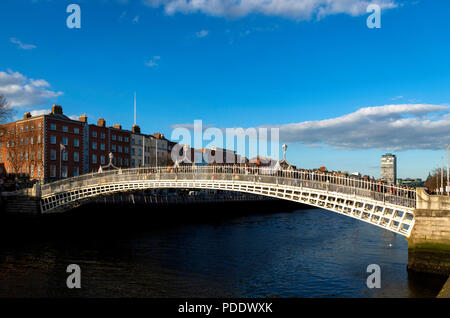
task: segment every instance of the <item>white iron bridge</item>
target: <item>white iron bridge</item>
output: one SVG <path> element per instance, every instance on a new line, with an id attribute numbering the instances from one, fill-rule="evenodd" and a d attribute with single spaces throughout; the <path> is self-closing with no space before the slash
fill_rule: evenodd
<path id="1" fill-rule="evenodd" d="M 41 202 L 40 206 L 42 214 L 68 211 L 85 203 L 99 196 L 110 195 L 115 193 L 149 189 L 177 188 L 186 189 L 209 189 L 244 192 L 293 201 L 328 210 L 369 223 L 404 236 L 409 237 L 414 225 L 414 210 L 416 206 L 416 191 L 351 177 L 336 176 L 331 173 L 316 173 L 308 171 L 249 167 L 219 166 L 182 166 L 180 167 L 151 167 L 113 170 L 82 175 L 43 185 L 40 189 Z"/>

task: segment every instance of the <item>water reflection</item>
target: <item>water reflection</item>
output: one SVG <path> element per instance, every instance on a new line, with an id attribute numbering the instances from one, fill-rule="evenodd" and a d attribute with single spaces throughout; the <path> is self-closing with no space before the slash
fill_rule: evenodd
<path id="1" fill-rule="evenodd" d="M 61 216 L 12 224 L 2 220 L 3 228 L 0 245 L 0 297 L 45 297 L 49 296 L 114 297 L 355 297 L 434 297 L 443 283 L 442 278 L 432 279 L 410 274 L 406 271 L 407 257 L 407 243 L 404 237 L 356 220 L 323 210 L 309 209 L 286 212 L 255 214 L 229 217 L 225 214 L 212 215 L 210 210 L 201 212 L 195 220 L 181 212 L 165 208 L 157 212 L 166 217 L 157 219 L 148 211 L 131 214 L 127 211 L 111 216 L 104 210 L 97 219 L 90 216 Z M 72 263 L 80 265 L 82 272 L 82 290 L 70 290 L 66 288 L 66 266 Z M 366 285 L 366 269 L 368 264 L 380 264 L 382 272 L 382 289 L 368 289 Z"/>

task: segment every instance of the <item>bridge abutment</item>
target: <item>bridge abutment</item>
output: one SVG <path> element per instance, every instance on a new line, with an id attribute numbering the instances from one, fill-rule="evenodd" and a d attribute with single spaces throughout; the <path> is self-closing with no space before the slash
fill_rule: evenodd
<path id="1" fill-rule="evenodd" d="M 427 194 L 423 188 L 417 188 L 417 205 L 414 212 L 415 224 L 411 234 L 408 240 L 408 269 L 412 271 L 430 273 L 442 275 L 450 275 L 450 197 L 442 196 L 431 196 Z"/>

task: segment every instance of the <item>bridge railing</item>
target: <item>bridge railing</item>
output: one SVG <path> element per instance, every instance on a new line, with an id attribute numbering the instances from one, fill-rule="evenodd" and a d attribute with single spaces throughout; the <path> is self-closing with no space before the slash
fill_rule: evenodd
<path id="1" fill-rule="evenodd" d="M 100 173 L 91 173 L 43 185 L 41 191 L 43 196 L 55 193 L 68 191 L 72 189 L 102 184 L 118 182 L 153 180 L 213 180 L 242 181 L 283 185 L 302 188 L 310 188 L 324 191 L 335 192 L 369 198 L 375 200 L 407 207 L 414 208 L 416 203 L 416 194 L 415 189 L 407 189 L 370 181 L 330 174 L 305 171 L 280 170 L 267 168 L 222 166 L 182 166 L 177 168 L 171 167 L 151 167 L 104 171 Z"/>

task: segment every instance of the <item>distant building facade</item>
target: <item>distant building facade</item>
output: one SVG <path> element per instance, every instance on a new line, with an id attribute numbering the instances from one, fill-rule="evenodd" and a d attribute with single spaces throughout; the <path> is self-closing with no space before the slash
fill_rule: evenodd
<path id="1" fill-rule="evenodd" d="M 84 162 L 85 124 L 64 115 L 61 106 L 54 105 L 50 114 L 32 116 L 29 112 L 24 115 L 23 119 L 10 123 L 2 125 L 2 131 L 0 137 L 0 162 L 8 174 L 12 174 L 28 176 L 32 179 L 48 180 L 47 181 L 76 176 L 84 173 Z"/>
<path id="2" fill-rule="evenodd" d="M 131 134 L 129 131 L 123 130 L 120 124 L 116 124 L 111 127 L 106 127 L 106 121 L 101 117 L 96 124 L 88 124 L 88 139 L 89 167 L 88 172 L 95 172 L 99 170 L 100 166 L 105 166 L 109 164 L 109 154 L 113 153 L 113 160 L 112 162 L 115 167 L 126 168 L 130 167 L 130 138 Z M 84 121 L 87 123 L 87 119 L 83 116 L 79 118 Z"/>
<path id="3" fill-rule="evenodd" d="M 381 156 L 381 180 L 389 184 L 394 184 L 394 186 L 397 182 L 397 160 L 395 155 L 388 153 L 387 154 Z"/>
<path id="4" fill-rule="evenodd" d="M 64 115 L 61 105 L 53 105 L 50 114 L 34 116 L 27 112 L 22 119 L 0 126 L 0 178 L 4 178 L 8 175 L 17 175 L 47 182 L 72 177 L 91 172 L 97 172 L 109 164 L 110 154 L 114 155 L 112 163 L 115 167 L 124 168 L 130 168 L 175 165 L 174 158 L 180 164 L 197 164 L 195 165 L 249 163 L 248 159 L 244 161 L 235 151 L 213 147 L 209 149 L 195 149 L 187 145 L 180 145 L 167 139 L 162 133 L 146 134 L 142 133 L 138 125 L 133 125 L 131 131 L 122 129 L 120 123 L 107 127 L 105 119 L 101 118 L 94 124 L 89 124 L 87 116 L 83 115 L 76 119 Z M 179 152 L 172 159 L 172 150 Z"/>

